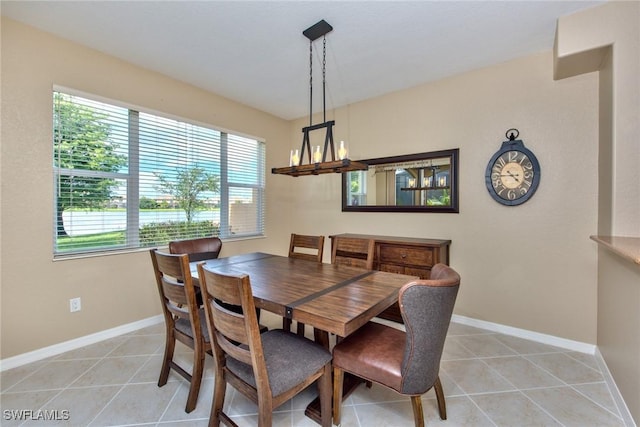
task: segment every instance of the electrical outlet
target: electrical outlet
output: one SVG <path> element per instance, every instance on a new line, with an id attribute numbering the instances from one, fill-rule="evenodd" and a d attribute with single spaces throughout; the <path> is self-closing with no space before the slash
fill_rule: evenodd
<path id="1" fill-rule="evenodd" d="M 73 298 L 69 300 L 70 306 L 70 312 L 76 312 L 81 310 L 81 298 L 79 297 L 77 298 Z"/>

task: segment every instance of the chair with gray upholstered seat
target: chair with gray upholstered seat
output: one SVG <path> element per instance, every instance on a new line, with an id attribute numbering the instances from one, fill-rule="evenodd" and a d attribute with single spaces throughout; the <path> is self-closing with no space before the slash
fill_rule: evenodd
<path id="1" fill-rule="evenodd" d="M 160 252 L 154 249 L 150 251 L 154 272 L 162 306 L 166 329 L 166 340 L 162 367 L 158 383 L 159 388 L 167 383 L 170 369 L 172 369 L 190 382 L 190 386 L 185 411 L 190 412 L 195 409 L 204 368 L 205 353 L 211 354 L 211 348 L 204 310 L 199 308 L 189 266 L 189 260 L 187 255 L 168 254 Z M 174 354 L 176 339 L 194 350 L 191 374 L 174 360 Z"/>
<path id="2" fill-rule="evenodd" d="M 333 349 L 334 385 L 333 423 L 339 426 L 341 418 L 342 388 L 344 372 L 348 372 L 365 380 L 383 385 L 411 398 L 416 427 L 424 426 L 421 396 L 433 387 L 435 391 L 441 419 L 446 419 L 446 404 L 439 376 L 440 361 L 460 282 L 460 275 L 445 264 L 436 264 L 432 269 L 430 279 L 411 282 L 402 287 L 399 294 L 399 304 L 406 332 L 378 323 L 370 322 L 337 344 Z"/>
<path id="3" fill-rule="evenodd" d="M 258 426 L 271 427 L 273 410 L 302 391 L 313 382 L 317 381 L 321 404 L 322 427 L 331 427 L 331 353 L 312 341 L 288 331 L 277 329 L 260 334 L 249 276 L 245 274 L 234 275 L 223 275 L 210 270 L 202 262 L 198 267 L 198 274 L 204 300 L 205 310 L 216 363 L 215 384 L 209 426 L 218 426 L 222 420 L 227 425 L 236 425 L 223 410 L 227 383 L 258 405 Z M 236 313 L 225 308 L 218 301 L 234 305 L 240 305 L 244 314 Z"/>

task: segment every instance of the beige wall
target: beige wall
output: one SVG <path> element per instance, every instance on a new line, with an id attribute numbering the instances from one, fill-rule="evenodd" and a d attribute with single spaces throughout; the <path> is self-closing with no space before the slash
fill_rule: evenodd
<path id="1" fill-rule="evenodd" d="M 463 282 L 455 310 L 456 314 L 589 343 L 596 343 L 596 248 L 589 239 L 597 225 L 597 97 L 597 77 L 595 73 L 560 82 L 553 81 L 553 59 L 550 51 L 355 104 L 331 114 L 336 120 L 336 140 L 347 140 L 352 158 L 358 159 L 454 148 L 460 148 L 460 214 L 341 213 L 340 176 L 322 176 L 310 178 L 278 178 L 290 181 L 299 202 L 292 228 L 326 234 L 356 232 L 451 239 L 451 264 L 461 272 Z M 484 172 L 489 159 L 505 139 L 505 130 L 518 127 L 525 145 L 535 153 L 541 165 L 542 175 L 540 186 L 530 201 L 518 207 L 503 207 L 490 197 L 485 187 Z M 291 139 L 298 138 L 306 121 L 301 118 L 291 130 Z M 278 154 L 284 162 L 289 151 Z"/>
<path id="2" fill-rule="evenodd" d="M 83 259 L 52 262 L 53 235 L 52 114 L 52 88 L 55 84 L 200 122 L 210 124 L 266 139 L 269 149 L 287 139 L 290 125 L 285 121 L 201 90 L 43 33 L 3 18 L 2 23 L 2 121 L 1 174 L 2 198 L 1 341 L 1 358 L 6 358 L 160 314 L 160 307 L 147 251 Z M 225 242 L 223 254 L 253 250 L 267 250 L 267 238 L 249 241 Z M 287 230 L 288 208 L 275 215 L 267 215 L 267 232 L 274 234 Z M 266 206 L 278 206 L 279 184 L 270 182 Z M 69 313 L 69 299 L 73 297 L 82 297 L 82 312 Z"/>
<path id="3" fill-rule="evenodd" d="M 637 140 L 640 130 L 640 2 L 613 2 L 603 6 L 564 18 L 559 21 L 556 43 L 556 73 L 559 78 L 596 70 L 600 70 L 599 123 L 599 211 L 598 234 L 640 237 L 640 145 Z M 640 266 L 620 257 L 605 249 L 600 249 L 598 259 L 598 309 L 597 344 L 636 422 L 640 420 Z"/>
<path id="4" fill-rule="evenodd" d="M 460 214 L 341 213 L 339 175 L 308 177 L 267 176 L 267 239 L 224 244 L 223 253 L 262 250 L 285 253 L 290 231 L 329 235 L 346 231 L 452 239 L 451 264 L 462 273 L 463 283 L 456 308 L 457 314 L 588 343 L 596 343 L 596 249 L 588 237 L 597 227 L 597 155 L 598 145 L 597 108 L 598 82 L 596 73 L 554 82 L 552 52 L 546 52 L 355 104 L 329 113 L 336 121 L 336 140 L 347 140 L 352 158 L 359 159 L 460 147 Z M 287 164 L 290 149 L 299 147 L 304 118 L 291 124 L 221 98 L 8 21 L 2 21 L 2 359 L 159 313 L 147 253 L 142 253 L 58 262 L 51 262 L 53 203 L 51 181 L 51 85 L 58 84 L 266 138 L 268 168 Z M 484 168 L 511 126 L 519 129 L 526 146 L 535 152 L 542 167 L 542 179 L 536 195 L 523 206 L 505 207 L 492 200 L 484 185 Z M 68 313 L 68 298 L 82 296 L 83 312 Z"/>

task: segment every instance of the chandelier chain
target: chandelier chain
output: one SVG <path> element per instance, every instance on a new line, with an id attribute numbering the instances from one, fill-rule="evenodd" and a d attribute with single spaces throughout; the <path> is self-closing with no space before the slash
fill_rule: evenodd
<path id="1" fill-rule="evenodd" d="M 323 36 L 323 58 L 322 69 L 323 91 L 323 122 L 326 122 L 326 98 L 325 94 L 326 76 L 326 36 L 327 35 Z"/>
<path id="2" fill-rule="evenodd" d="M 313 55 L 313 44 L 310 40 L 309 51 L 309 94 L 310 92 L 309 99 L 309 106 L 310 104 L 309 113 L 309 125 L 312 126 L 312 108 L 313 90 L 312 86 L 313 80 L 313 59 L 312 61 Z"/>

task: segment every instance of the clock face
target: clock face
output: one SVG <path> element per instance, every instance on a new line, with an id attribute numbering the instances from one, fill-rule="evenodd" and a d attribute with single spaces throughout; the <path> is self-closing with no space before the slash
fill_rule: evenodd
<path id="1" fill-rule="evenodd" d="M 537 188 L 540 176 L 540 169 L 537 160 L 533 154 L 523 146 L 513 144 L 506 146 L 495 154 L 487 166 L 485 177 L 487 188 L 492 197 L 499 203 L 512 206 L 521 204 L 528 200 L 533 194 Z"/>

